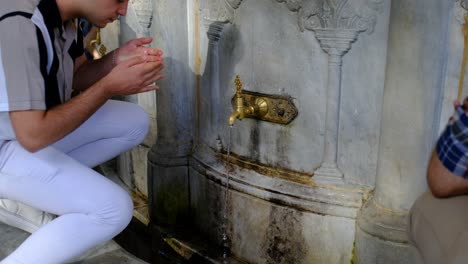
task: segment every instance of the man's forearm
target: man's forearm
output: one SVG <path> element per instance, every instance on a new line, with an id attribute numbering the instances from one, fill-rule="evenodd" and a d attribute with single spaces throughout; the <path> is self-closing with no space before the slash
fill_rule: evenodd
<path id="1" fill-rule="evenodd" d="M 75 72 L 74 74 L 73 89 L 76 91 L 83 91 L 87 89 L 106 75 L 111 71 L 114 66 L 113 55 L 114 57 L 115 50 L 106 55 L 100 59 L 96 60 L 88 60 L 81 65 Z"/>
<path id="2" fill-rule="evenodd" d="M 106 82 L 102 81 L 97 83 L 91 88 L 87 90 L 65 103 L 46 111 L 22 111 L 10 112 L 10 117 L 18 140 L 24 148 L 32 152 L 37 151 L 61 139 L 76 129 L 83 123 L 111 97 L 106 92 Z"/>
<path id="3" fill-rule="evenodd" d="M 41 110 L 36 110 L 16 111 L 10 112 L 10 116 L 16 137 L 22 146 L 32 152 L 36 151 L 57 141 L 70 133 L 77 128 L 83 123 L 109 99 L 114 96 L 122 96 L 155 90 L 159 88 L 153 84 L 164 76 L 159 72 L 163 67 L 162 62 L 146 62 L 140 57 L 134 57 L 116 66 L 112 71 L 90 87 L 70 100 L 47 111 Z"/>
<path id="4" fill-rule="evenodd" d="M 437 155 L 436 151 L 434 151 L 429 162 L 427 173 L 427 179 L 429 188 L 434 196 L 442 198 L 460 195 L 468 194 L 468 180 L 467 180 L 460 176 L 455 175 L 446 168 L 444 166 L 439 159 Z"/>

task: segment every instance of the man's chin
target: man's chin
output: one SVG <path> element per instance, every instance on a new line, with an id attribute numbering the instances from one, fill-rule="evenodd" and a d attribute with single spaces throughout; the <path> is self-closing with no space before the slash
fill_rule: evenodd
<path id="1" fill-rule="evenodd" d="M 101 22 L 103 23 L 95 24 L 93 25 L 96 26 L 96 27 L 101 29 L 105 27 L 108 23 L 109 22 Z"/>

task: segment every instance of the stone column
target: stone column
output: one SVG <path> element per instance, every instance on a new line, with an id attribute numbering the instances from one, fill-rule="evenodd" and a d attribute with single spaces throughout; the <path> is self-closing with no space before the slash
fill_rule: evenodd
<path id="1" fill-rule="evenodd" d="M 377 20 L 377 14 L 381 12 L 382 0 L 371 0 L 361 3 L 354 1 L 342 0 L 334 1 L 330 0 L 311 2 L 307 4 L 300 4 L 293 1 L 277 0 L 279 2 L 285 2 L 288 8 L 299 13 L 299 24 L 302 30 L 306 29 L 315 32 L 315 35 L 319 42 L 321 47 L 328 55 L 328 74 L 327 95 L 325 129 L 325 144 L 321 166 L 314 173 L 314 180 L 319 181 L 343 182 L 343 174 L 337 165 L 339 120 L 342 71 L 342 56 L 351 49 L 351 44 L 357 40 L 359 33 L 363 32 L 372 33 Z"/>
<path id="2" fill-rule="evenodd" d="M 208 30 L 207 34 L 209 41 L 209 50 L 208 48 L 209 56 L 209 60 L 210 84 L 209 89 L 210 87 L 211 107 L 211 124 L 218 124 L 223 121 L 220 118 L 219 108 L 221 110 L 220 103 L 221 93 L 220 89 L 219 69 L 220 71 L 219 62 L 219 41 L 222 35 L 224 27 L 226 24 L 226 22 L 214 21 L 216 22 L 209 22 Z"/>
<path id="3" fill-rule="evenodd" d="M 328 77 L 325 134 L 325 146 L 322 164 L 315 172 L 314 179 L 319 180 L 325 177 L 325 180 L 332 179 L 340 179 L 344 176 L 337 165 L 337 148 L 339 121 L 340 100 L 342 71 L 342 57 L 351 47 L 351 43 L 356 40 L 359 32 L 355 30 L 325 29 L 315 29 L 315 36 L 319 41 L 322 48 L 328 55 Z"/>
<path id="4" fill-rule="evenodd" d="M 153 223 L 176 224 L 189 221 L 189 189 L 188 158 L 192 147 L 194 114 L 192 108 L 195 94 L 194 75 L 187 66 L 189 62 L 189 54 L 187 50 L 188 37 L 187 24 L 187 9 L 188 1 L 164 1 L 155 4 L 153 34 L 157 39 L 158 46 L 164 51 L 165 72 L 165 78 L 158 82 L 160 88 L 157 92 L 157 140 L 148 153 L 148 181 L 150 218 Z"/>
<path id="5" fill-rule="evenodd" d="M 118 169 L 120 178 L 124 181 L 127 186 L 131 187 L 132 191 L 137 191 L 146 196 L 148 195 L 147 176 L 147 168 L 146 157 L 150 146 L 154 145 L 156 138 L 156 95 L 154 91 L 150 92 L 127 96 L 123 99 L 140 105 L 146 111 L 150 119 L 150 130 L 146 138 L 143 143 L 130 151 L 119 156 L 118 163 Z M 149 0 L 131 0 L 128 6 L 127 15 L 122 18 L 122 23 L 121 45 L 132 38 L 151 37 L 150 28 L 152 24 L 153 14 L 152 2 Z"/>
<path id="6" fill-rule="evenodd" d="M 384 92 L 381 131 L 375 196 L 366 203 L 358 216 L 356 236 L 356 255 L 357 263 L 414 263 L 411 248 L 407 245 L 406 226 L 406 215 L 416 198 L 427 189 L 426 176 L 427 163 L 437 134 L 439 118 L 438 105 L 442 99 L 439 95 L 444 83 L 447 57 L 447 39 L 451 2 L 435 0 L 393 0 L 391 7 L 386 77 Z"/>

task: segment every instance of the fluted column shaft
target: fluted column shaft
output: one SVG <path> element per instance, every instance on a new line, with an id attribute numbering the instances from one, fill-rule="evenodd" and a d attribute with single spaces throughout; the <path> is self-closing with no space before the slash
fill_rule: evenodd
<path id="1" fill-rule="evenodd" d="M 337 54 L 329 54 L 328 69 L 328 87 L 327 91 L 326 124 L 325 149 L 324 154 L 323 163 L 331 165 L 336 164 L 337 160 L 337 144 L 338 138 L 339 116 L 339 107 L 340 103 L 339 98 L 340 94 L 342 65 L 342 59 L 341 55 Z"/>
<path id="2" fill-rule="evenodd" d="M 226 23 L 217 21 L 211 23 L 208 30 L 207 34 L 209 41 L 209 60 L 210 77 L 211 117 L 211 124 L 218 124 L 223 121 L 220 120 L 219 113 L 221 97 L 220 86 L 219 69 L 220 71 L 219 62 L 219 41 L 222 36 L 223 30 Z"/>
<path id="3" fill-rule="evenodd" d="M 342 71 L 342 57 L 351 47 L 351 43 L 356 40 L 359 31 L 353 30 L 349 30 L 332 28 L 330 29 L 314 29 L 317 40 L 318 39 L 322 49 L 328 54 L 328 77 L 327 92 L 325 134 L 325 142 L 323 158 L 321 166 L 315 172 L 315 180 L 342 180 L 343 174 L 338 167 L 337 162 L 339 118 Z"/>

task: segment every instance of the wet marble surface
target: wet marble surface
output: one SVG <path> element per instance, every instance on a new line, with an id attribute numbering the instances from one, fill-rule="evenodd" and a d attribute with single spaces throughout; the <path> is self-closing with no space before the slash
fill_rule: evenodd
<path id="1" fill-rule="evenodd" d="M 137 258 L 126 251 L 113 241 L 110 241 L 102 245 L 85 253 L 78 259 L 69 263 L 78 264 L 113 264 L 117 263 L 122 264 L 147 264 L 147 263 Z M 20 245 L 29 235 L 28 233 L 10 226 L 0 223 L 0 260 L 4 258 Z"/>

